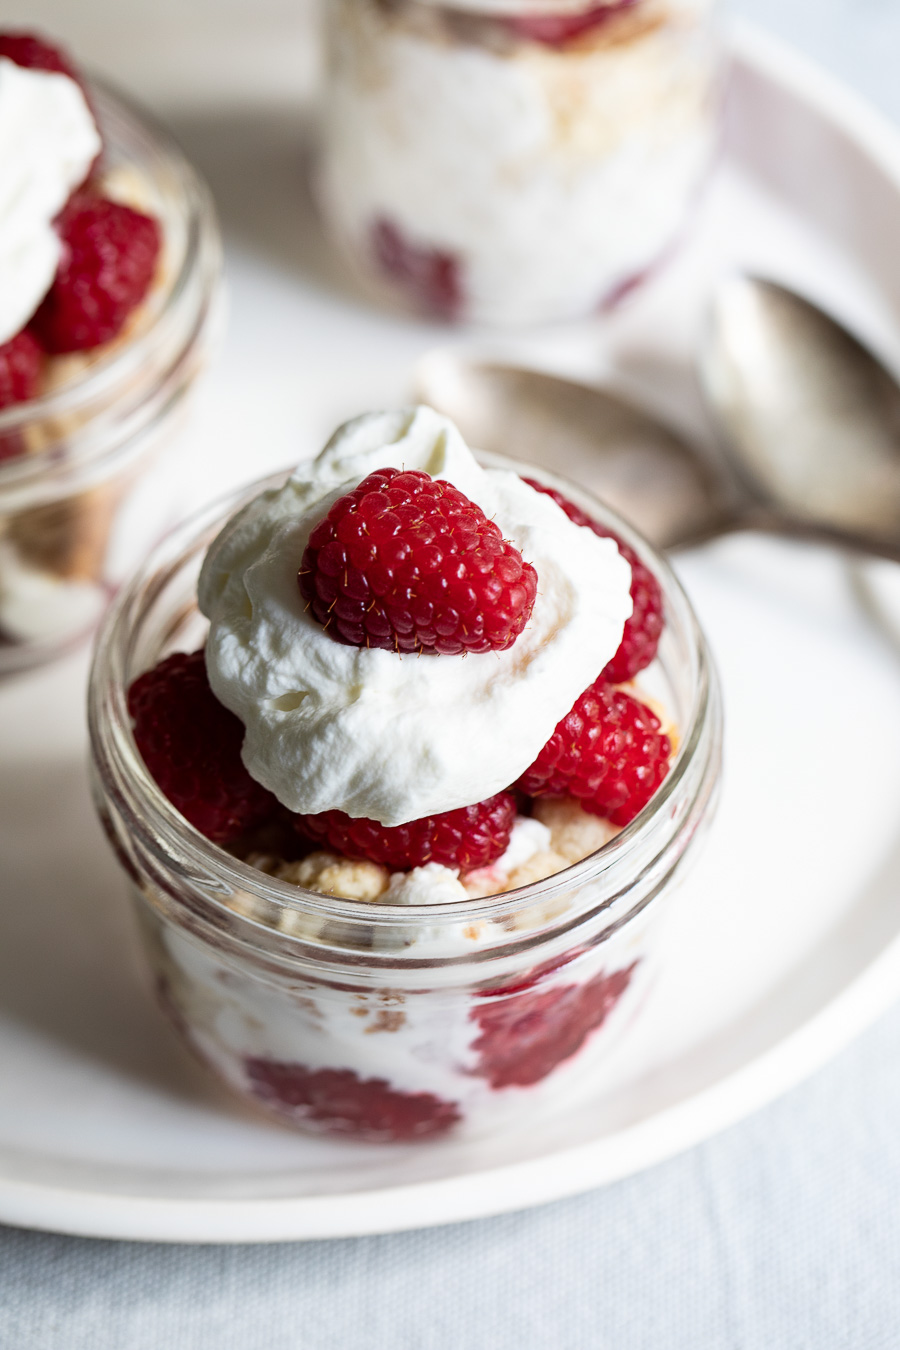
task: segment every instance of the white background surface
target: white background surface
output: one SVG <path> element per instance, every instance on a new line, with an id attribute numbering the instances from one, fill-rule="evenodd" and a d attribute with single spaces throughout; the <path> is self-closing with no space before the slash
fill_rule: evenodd
<path id="1" fill-rule="evenodd" d="M 182 109 L 229 102 L 245 106 L 295 103 L 308 85 L 314 61 L 311 31 L 314 0 L 14 0 L 0 5 L 2 23 L 40 26 L 67 39 L 79 55 L 155 106 Z M 731 0 L 730 11 L 760 22 L 848 80 L 894 116 L 900 117 L 900 80 L 896 79 L 900 44 L 900 6 L 896 0 Z"/>
<path id="2" fill-rule="evenodd" d="M 900 1318 L 900 1144 L 900 1014 L 895 1013 L 827 1072 L 751 1122 L 676 1161 L 598 1194 L 530 1214 L 439 1232 L 298 1248 L 183 1253 L 145 1247 L 119 1247 L 9 1232 L 0 1249 L 0 1348 L 146 1350 L 169 1344 L 188 1350 L 256 1349 L 419 1350 L 505 1350 L 506 1346 L 601 1350 L 796 1347 L 894 1347 Z M 900 15 L 897 4 L 816 5 L 771 1 L 772 16 L 815 45 L 831 40 L 830 61 L 851 70 L 885 71 L 881 99 L 897 98 L 886 77 L 900 47 Z M 253 212 L 253 156 L 249 140 L 245 176 L 234 188 L 227 212 L 236 238 Z M 292 155 L 291 142 L 273 133 L 269 154 Z M 268 241 L 274 251 L 288 243 L 274 217 Z M 4 11 L 24 23 L 38 11 L 31 5 Z M 119 4 L 115 27 L 144 6 Z M 148 65 L 147 90 L 164 88 Z M 88 36 L 95 6 L 81 6 Z M 186 130 L 202 137 L 202 119 L 193 118 Z M 196 2 L 185 8 L 195 16 L 209 8 Z"/>

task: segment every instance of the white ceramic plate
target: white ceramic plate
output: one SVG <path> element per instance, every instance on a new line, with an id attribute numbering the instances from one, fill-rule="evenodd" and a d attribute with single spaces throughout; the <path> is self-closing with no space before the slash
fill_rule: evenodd
<path id="1" fill-rule="evenodd" d="M 308 1140 L 245 1116 L 195 1073 L 142 990 L 122 884 L 87 800 L 82 710 L 86 655 L 0 689 L 0 1221 L 88 1235 L 181 1241 L 259 1241 L 383 1232 L 498 1213 L 587 1189 L 670 1156 L 760 1106 L 823 1062 L 886 1007 L 900 985 L 900 657 L 858 605 L 838 557 L 747 536 L 679 560 L 721 666 L 727 706 L 726 775 L 720 815 L 689 887 L 667 977 L 592 1101 L 558 1120 L 497 1141 L 386 1148 Z M 746 33 L 738 43 L 727 152 L 702 220 L 677 264 L 612 322 L 506 340 L 508 353 L 593 377 L 600 369 L 702 435 L 688 360 L 711 276 L 736 260 L 798 283 L 841 312 L 894 364 L 900 355 L 900 274 L 894 265 L 900 225 L 900 145 L 894 133 L 842 89 L 778 47 Z M 429 327 L 379 316 L 336 291 L 291 167 L 292 139 L 271 126 L 260 143 L 224 124 L 195 137 L 191 148 L 215 181 L 231 226 L 232 324 L 228 346 L 202 402 L 193 450 L 180 467 L 182 505 L 313 450 L 340 417 L 405 396 L 413 363 L 443 335 Z"/>

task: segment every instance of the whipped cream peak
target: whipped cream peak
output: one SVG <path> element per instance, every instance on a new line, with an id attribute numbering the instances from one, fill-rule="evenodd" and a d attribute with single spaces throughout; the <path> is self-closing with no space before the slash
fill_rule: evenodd
<path id="1" fill-rule="evenodd" d="M 316 458 L 301 463 L 283 486 L 260 494 L 227 524 L 208 553 L 200 579 L 200 606 L 208 616 L 233 574 L 248 565 L 258 548 L 259 522 L 264 518 L 271 529 L 279 522 L 292 520 L 328 498 L 318 518 L 323 518 L 332 504 L 378 469 L 393 467 L 424 470 L 432 477 L 450 481 L 474 501 L 483 474 L 454 424 L 427 406 L 411 407 L 362 415 L 340 426 Z"/>
<path id="2" fill-rule="evenodd" d="M 60 258 L 61 245 L 52 223 L 74 190 L 84 180 L 101 147 L 101 137 L 80 85 L 65 74 L 21 67 L 7 57 L 0 57 L 0 344 L 10 340 L 27 324 L 52 284 Z"/>
<path id="3" fill-rule="evenodd" d="M 199 580 L 199 604 L 211 622 L 205 657 L 214 694 L 245 723 L 243 758 L 249 772 L 293 812 L 314 813 L 337 809 L 391 826 L 480 801 L 511 785 L 535 758 L 560 720 L 615 653 L 631 610 L 630 569 L 613 542 L 573 524 L 551 498 L 535 491 L 512 470 L 483 470 L 450 420 L 425 407 L 359 417 L 338 430 L 317 459 L 301 465 L 283 487 L 262 493 L 230 521 L 210 547 Z M 531 619 L 513 646 L 501 653 L 401 657 L 390 651 L 345 646 L 333 640 L 306 610 L 296 578 L 308 537 L 335 501 L 382 467 L 419 469 L 449 481 L 479 505 L 538 572 L 538 593 Z"/>
<path id="4" fill-rule="evenodd" d="M 296 482 L 331 480 L 336 487 L 351 481 L 359 482 L 375 470 L 392 467 L 425 471 L 433 478 L 448 480 L 472 499 L 483 481 L 483 473 L 454 423 L 431 408 L 423 405 L 359 416 L 338 429 L 315 460 L 298 468 L 293 476 Z"/>

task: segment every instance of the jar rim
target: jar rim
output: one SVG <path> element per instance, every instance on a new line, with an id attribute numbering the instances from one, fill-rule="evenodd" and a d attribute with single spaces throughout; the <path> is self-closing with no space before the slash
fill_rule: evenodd
<path id="1" fill-rule="evenodd" d="M 190 306 L 188 344 L 208 322 L 212 309 L 211 297 L 221 269 L 221 243 L 211 193 L 172 135 L 147 112 L 103 79 L 89 80 L 90 95 L 105 137 L 117 144 L 114 129 L 119 125 L 126 135 L 143 144 L 151 162 L 145 173 L 151 184 L 165 184 L 184 214 L 185 244 L 148 326 L 122 344 L 110 343 L 111 348 L 76 377 L 36 397 L 0 410 L 0 435 L 11 435 L 32 423 L 72 417 L 89 411 L 95 404 L 102 408 L 145 367 L 162 333 L 182 306 Z M 70 446 L 51 445 L 0 461 L 0 493 L 25 491 L 63 458 L 83 464 L 101 460 L 119 448 L 119 440 L 111 447 L 102 441 L 74 452 Z M 200 274 L 204 281 L 196 298 L 190 294 L 193 281 Z"/>
<path id="2" fill-rule="evenodd" d="M 143 853 L 156 859 L 157 879 L 175 903 L 185 903 L 177 888 L 165 887 L 165 878 L 175 872 L 183 885 L 203 888 L 203 897 L 231 926 L 249 924 L 248 932 L 271 934 L 273 924 L 238 913 L 221 898 L 239 892 L 269 904 L 276 914 L 297 914 L 384 930 L 420 926 L 441 929 L 468 923 L 505 920 L 606 875 L 612 881 L 634 864 L 647 872 L 687 818 L 667 809 L 686 781 L 719 715 L 717 681 L 705 638 L 684 590 L 668 563 L 629 525 L 584 489 L 543 469 L 478 452 L 480 462 L 527 469 L 529 474 L 571 493 L 625 539 L 651 568 L 662 586 L 668 612 L 686 636 L 695 662 L 692 697 L 675 760 L 664 782 L 638 816 L 604 847 L 548 878 L 497 895 L 440 904 L 399 905 L 329 896 L 267 875 L 206 839 L 169 803 L 145 767 L 133 737 L 127 706 L 127 687 L 140 671 L 128 669 L 140 625 L 166 584 L 202 550 L 237 509 L 268 488 L 280 485 L 294 468 L 269 475 L 206 506 L 168 534 L 113 603 L 98 634 L 89 685 L 88 716 L 92 754 L 102 796 L 126 822 L 128 833 L 140 836 Z M 567 916 L 564 924 L 512 935 L 520 940 L 563 931 L 583 921 L 586 912 L 609 910 L 619 896 L 613 884 L 603 903 Z M 297 949 L 310 940 L 282 931 L 275 936 Z M 704 766 L 691 790 L 696 798 L 709 778 Z M 629 871 L 622 888 L 629 889 L 635 874 Z"/>

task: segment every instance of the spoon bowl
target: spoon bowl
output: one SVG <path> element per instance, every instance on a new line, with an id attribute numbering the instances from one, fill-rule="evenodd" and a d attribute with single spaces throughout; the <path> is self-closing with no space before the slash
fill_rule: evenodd
<path id="1" fill-rule="evenodd" d="M 697 365 L 701 386 L 718 432 L 720 458 L 714 462 L 647 413 L 611 393 L 544 373 L 446 351 L 427 356 L 418 369 L 418 397 L 453 418 L 471 445 L 517 456 L 580 481 L 631 521 L 658 547 L 672 550 L 741 529 L 758 529 L 830 543 L 900 561 L 900 388 L 886 369 L 843 327 L 811 303 L 777 284 L 746 275 L 724 279 L 715 291 Z"/>
<path id="2" fill-rule="evenodd" d="M 699 361 L 701 383 L 731 465 L 751 499 L 779 514 L 783 524 L 798 532 L 822 532 L 858 548 L 900 556 L 900 388 L 885 368 L 848 331 L 807 300 L 773 282 L 737 275 L 718 285 Z"/>
<path id="3" fill-rule="evenodd" d="M 455 420 L 467 442 L 483 450 L 508 454 L 513 446 L 517 457 L 574 479 L 600 496 L 634 524 L 656 546 L 668 549 L 705 539 L 729 529 L 733 520 L 727 483 L 689 444 L 644 412 L 608 392 L 540 372 L 470 358 L 462 354 L 438 352 L 425 359 L 418 370 L 418 397 Z"/>

